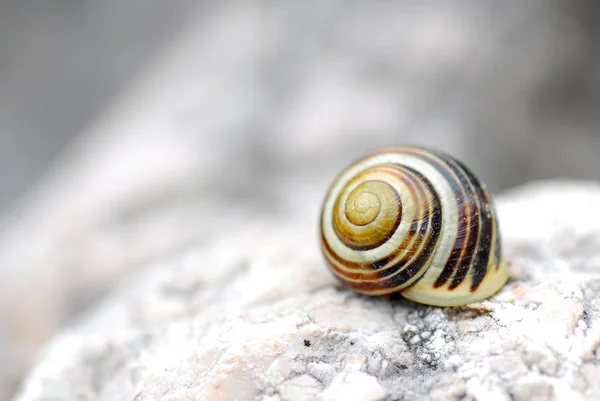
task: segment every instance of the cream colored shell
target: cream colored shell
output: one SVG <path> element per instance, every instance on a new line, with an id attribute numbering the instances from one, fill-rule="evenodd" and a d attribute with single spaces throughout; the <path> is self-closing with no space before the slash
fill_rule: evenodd
<path id="1" fill-rule="evenodd" d="M 398 293 L 416 302 L 441 306 L 463 305 L 485 299 L 499 290 L 509 278 L 506 264 L 502 262 L 498 224 L 492 201 L 485 187 L 462 163 L 443 153 L 415 147 L 398 147 L 383 150 L 367 156 L 349 167 L 340 174 L 332 185 L 323 204 L 321 219 L 321 242 L 324 255 L 332 272 L 348 287 L 358 292 L 371 295 L 383 295 Z"/>

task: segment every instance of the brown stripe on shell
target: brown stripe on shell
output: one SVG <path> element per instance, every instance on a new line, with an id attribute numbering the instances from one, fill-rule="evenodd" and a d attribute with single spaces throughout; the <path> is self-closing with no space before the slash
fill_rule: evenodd
<path id="1" fill-rule="evenodd" d="M 464 166 L 457 165 L 452 158 L 447 155 L 437 152 L 436 154 L 440 157 L 459 180 L 456 184 L 461 192 L 455 194 L 458 204 L 458 208 L 467 216 L 465 221 L 459 219 L 458 235 L 462 237 L 462 241 L 458 242 L 458 236 L 450 257 L 444 269 L 448 268 L 449 272 L 443 273 L 438 279 L 435 284 L 443 285 L 450 277 L 454 273 L 449 289 L 452 290 L 459 286 L 467 276 L 473 260 L 475 250 L 478 242 L 480 221 L 480 207 L 481 203 L 477 197 L 473 188 L 473 184 L 464 170 Z M 445 281 L 442 283 L 442 275 Z"/>
<path id="2" fill-rule="evenodd" d="M 487 196 L 484 190 L 483 184 L 460 162 L 456 161 L 457 165 L 461 167 L 475 188 L 476 194 L 476 198 L 481 206 L 479 215 L 480 221 L 480 227 L 477 245 L 471 268 L 471 272 L 472 282 L 470 290 L 474 293 L 485 277 L 487 271 L 493 237 L 493 221 L 494 219 L 490 205 L 487 201 Z"/>
<path id="3" fill-rule="evenodd" d="M 336 275 L 348 281 L 346 284 L 354 288 L 350 283 L 361 281 L 380 282 L 380 273 L 376 270 L 383 267 L 395 259 L 398 255 L 406 250 L 407 243 L 410 239 L 405 239 L 402 244 L 406 245 L 397 247 L 392 254 L 373 262 L 367 263 L 358 263 L 348 261 L 342 258 L 330 248 L 329 244 L 324 237 L 323 232 L 321 232 L 323 251 L 328 261 L 330 266 Z M 345 268 L 351 268 L 355 272 L 349 272 L 345 270 L 339 269 L 337 265 L 343 266 Z M 419 188 L 422 196 L 425 196 L 425 191 Z M 413 223 L 413 227 L 420 224 L 418 221 Z M 417 204 L 426 204 L 426 202 L 421 202 Z M 381 288 L 381 283 L 376 285 Z M 417 232 L 411 229 L 411 232 Z"/>
<path id="4" fill-rule="evenodd" d="M 441 204 L 439 196 L 430 181 L 420 173 L 407 167 L 403 167 L 410 170 L 420 176 L 421 181 L 425 184 L 432 195 L 433 199 L 430 203 L 430 213 L 426 216 L 427 222 L 432 221 L 428 232 L 428 237 L 425 243 L 425 249 L 421 250 L 417 259 L 408 265 L 401 261 L 395 266 L 402 266 L 402 272 L 389 278 L 385 285 L 393 288 L 400 286 L 411 279 L 422 270 L 426 263 L 430 260 L 431 256 L 437 247 L 440 237 L 442 225 L 443 213 L 443 205 Z"/>
<path id="5" fill-rule="evenodd" d="M 425 185 L 432 196 L 432 200 L 427 205 L 429 209 L 427 214 L 424 218 L 417 236 L 419 240 L 417 248 L 410 254 L 411 258 L 409 259 L 404 258 L 393 265 L 379 272 L 380 278 L 386 279 L 375 288 L 369 283 L 352 283 L 352 287 L 363 290 L 384 288 L 388 288 L 397 290 L 419 273 L 424 274 L 423 268 L 429 260 L 432 254 L 437 247 L 441 231 L 442 219 L 442 206 L 438 195 L 430 181 L 419 172 L 406 166 L 402 166 L 405 170 L 410 171 L 418 177 L 421 183 Z M 426 246 L 421 250 L 421 242 Z M 419 255 L 414 258 L 414 255 Z"/>
<path id="6" fill-rule="evenodd" d="M 475 274 L 473 269 L 482 262 L 475 260 L 480 242 L 481 220 L 481 205 L 487 204 L 476 191 L 481 189 L 481 184 L 466 167 L 455 159 L 442 152 L 429 150 L 425 152 L 421 150 L 416 150 L 410 152 L 433 164 L 444 177 L 454 192 L 458 203 L 459 217 L 461 211 L 467 211 L 470 220 L 463 226 L 464 220 L 459 218 L 457 238 L 450 256 L 442 272 L 434 284 L 434 288 L 442 286 L 452 276 L 452 280 L 448 289 L 452 290 L 458 287 L 467 276 Z M 460 184 L 454 181 L 448 172 L 449 168 L 459 180 Z M 429 155 L 434 155 L 442 160 L 444 165 L 437 161 Z M 467 192 L 463 196 L 463 189 Z"/>
<path id="7" fill-rule="evenodd" d="M 426 247 L 422 251 L 421 244 L 426 243 L 432 238 L 429 221 L 430 215 L 434 216 L 433 222 L 435 237 L 434 245 L 437 244 L 437 238 L 441 221 L 441 214 L 440 201 L 431 184 L 422 174 L 405 166 L 400 166 L 404 171 L 411 173 L 408 179 L 413 181 L 421 197 L 425 198 L 422 202 L 416 198 L 416 205 L 421 205 L 429 209 L 420 211 L 417 217 L 423 218 L 412 222 L 410 233 L 394 253 L 383 259 L 367 264 L 350 263 L 346 261 L 332 251 L 324 238 L 322 240 L 326 249 L 326 255 L 336 261 L 329 260 L 330 264 L 338 275 L 349 280 L 346 284 L 355 289 L 360 290 L 380 289 L 388 287 L 385 278 L 394 274 L 403 268 L 408 271 L 400 276 L 405 282 L 415 275 L 422 266 L 423 255 L 429 255 L 435 247 Z M 403 259 L 394 265 L 378 271 L 367 272 L 359 271 L 352 273 L 338 269 L 336 263 L 346 267 L 351 264 L 359 269 L 376 269 L 384 266 L 403 252 L 408 252 L 409 258 Z M 412 263 L 408 264 L 415 255 L 422 255 Z M 427 194 L 433 194 L 434 198 L 427 200 Z M 378 277 L 373 280 L 368 279 L 372 277 Z M 408 245 L 412 245 L 408 251 Z"/>
<path id="8" fill-rule="evenodd" d="M 407 237 L 392 253 L 381 259 L 368 263 L 360 263 L 352 262 L 342 258 L 332 250 L 322 232 L 322 243 L 325 245 L 329 255 L 345 267 L 359 270 L 364 269 L 367 267 L 372 270 L 381 268 L 407 249 L 412 239 Z M 397 176 L 398 179 L 402 179 L 404 183 L 410 192 L 410 196 L 415 200 L 415 204 L 419 205 L 423 204 L 422 200 L 426 199 L 426 193 L 417 180 L 413 177 L 408 177 L 395 167 L 394 172 Z M 415 232 L 411 226 L 411 233 Z"/>
<path id="9" fill-rule="evenodd" d="M 455 272 L 457 265 L 466 266 L 470 263 L 470 258 L 465 258 L 465 253 L 469 255 L 467 247 L 471 238 L 472 217 L 474 213 L 474 206 L 468 201 L 472 192 L 465 178 L 458 169 L 453 166 L 443 153 L 431 151 L 429 153 L 421 152 L 414 152 L 414 154 L 434 166 L 438 172 L 442 175 L 452 190 L 457 201 L 458 212 L 459 214 L 457 224 L 457 236 L 452 250 L 447 262 L 439 276 L 434 284 L 434 289 L 444 285 Z"/>

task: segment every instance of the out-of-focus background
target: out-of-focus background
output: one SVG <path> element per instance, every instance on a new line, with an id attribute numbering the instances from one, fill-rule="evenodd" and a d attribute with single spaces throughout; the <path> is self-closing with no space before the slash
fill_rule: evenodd
<path id="1" fill-rule="evenodd" d="M 330 179 L 349 161 L 379 147 L 402 143 L 417 143 L 441 148 L 463 159 L 496 193 L 529 181 L 548 178 L 599 179 L 600 163 L 600 7 L 594 0 L 416 1 L 291 1 L 246 0 L 213 2 L 116 0 L 7 0 L 0 2 L 0 215 L 5 215 L 0 242 L 0 401 L 9 398 L 45 343 L 58 330 L 75 321 L 131 268 L 223 231 L 256 214 L 314 216 Z"/>
<path id="2" fill-rule="evenodd" d="M 186 0 L 161 1 L 119 0 L 97 1 L 55 0 L 46 1 L 24 0 L 2 0 L 0 4 L 0 210 L 14 204 L 43 173 L 71 139 L 75 138 L 94 117 L 104 109 L 113 97 L 141 72 L 174 37 L 189 18 L 187 12 L 192 4 Z"/>
<path id="3" fill-rule="evenodd" d="M 246 88 L 226 88 L 233 104 L 244 101 L 257 122 L 245 130 L 250 152 L 277 137 L 298 136 L 292 142 L 302 148 L 302 136 L 331 135 L 327 150 L 301 149 L 307 159 L 321 160 L 334 146 L 339 154 L 366 146 L 408 141 L 446 144 L 448 137 L 457 137 L 454 152 L 467 159 L 498 190 L 533 179 L 555 176 L 596 177 L 600 166 L 598 124 L 599 83 L 598 66 L 598 5 L 593 1 L 543 1 L 373 2 L 367 3 L 327 0 L 302 2 L 245 1 L 229 2 L 231 16 L 218 16 L 218 23 L 232 35 L 214 41 L 215 47 L 189 57 L 201 57 L 211 64 L 230 51 L 229 46 L 251 47 L 246 52 L 261 51 L 251 63 L 227 66 L 238 70 Z M 224 6 L 188 1 L 142 1 L 4 0 L 0 5 L 0 207 L 17 201 L 62 150 L 119 93 L 191 24 L 213 24 Z M 264 25 L 255 39 L 234 37 L 251 18 L 261 18 Z M 278 163 L 278 155 L 265 152 L 255 156 L 260 164 L 263 157 Z M 294 126 L 294 119 L 304 119 L 302 126 Z"/>
<path id="4" fill-rule="evenodd" d="M 298 144 L 304 160 L 320 160 L 335 149 L 337 154 L 397 142 L 455 143 L 453 150 L 484 175 L 492 189 L 499 190 L 533 179 L 557 176 L 595 178 L 600 167 L 598 126 L 599 82 L 598 6 L 593 0 L 515 1 L 400 2 L 290 1 L 241 1 L 218 7 L 208 2 L 173 1 L 5 0 L 0 5 L 0 208 L 15 203 L 44 172 L 69 141 L 79 135 L 85 126 L 102 112 L 112 100 L 192 24 L 221 24 L 224 37 L 213 40 L 214 47 L 189 56 L 205 59 L 206 63 L 215 63 L 234 46 L 250 47 L 239 51 L 256 52 L 250 64 L 229 65 L 241 76 L 241 87 L 223 88 L 233 105 L 242 101 L 255 122 L 240 131 L 248 139 L 236 150 L 248 154 L 279 137 L 297 136 L 290 143 Z M 325 149 L 302 149 L 305 136 L 331 135 Z M 234 37 L 254 17 L 262 20 L 255 39 Z M 258 163 L 289 160 L 267 152 L 277 148 L 276 144 L 252 156 Z M 197 133 L 201 136 L 214 135 L 214 131 Z M 226 15 L 213 18 L 227 8 Z"/>

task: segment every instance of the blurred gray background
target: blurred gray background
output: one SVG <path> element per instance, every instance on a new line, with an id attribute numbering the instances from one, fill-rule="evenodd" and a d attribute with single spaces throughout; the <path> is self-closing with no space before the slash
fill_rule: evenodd
<path id="1" fill-rule="evenodd" d="M 496 191 L 534 179 L 554 177 L 597 178 L 600 165 L 599 107 L 600 92 L 598 24 L 600 7 L 593 0 L 412 2 L 280 1 L 228 2 L 246 12 L 263 12 L 272 23 L 279 24 L 272 48 L 252 74 L 263 75 L 257 80 L 256 97 L 277 103 L 279 116 L 289 110 L 316 124 L 331 124 L 320 130 L 338 129 L 344 133 L 330 143 L 341 153 L 356 155 L 364 148 L 396 143 L 399 131 L 402 139 L 447 147 L 448 138 L 456 136 L 456 149 L 447 149 L 470 163 Z M 210 21 L 213 6 L 206 2 L 141 0 L 4 0 L 0 4 L 0 210 L 16 203 L 68 143 L 166 47 L 170 45 L 190 21 Z M 242 156 L 263 164 L 277 165 L 277 155 L 252 152 L 271 140 L 255 132 L 247 131 L 249 147 Z M 304 89 L 321 102 L 316 111 L 295 102 L 303 102 Z M 286 126 L 270 128 L 272 135 L 303 135 L 303 132 L 285 132 Z M 348 126 L 345 113 L 360 114 L 358 125 Z M 369 130 L 374 139 L 367 142 L 359 130 Z M 325 155 L 315 151 L 316 160 Z"/>
<path id="2" fill-rule="evenodd" d="M 47 168 L 70 140 L 79 134 L 89 121 L 106 107 L 107 103 L 171 42 L 186 21 L 191 4 L 188 0 L 171 0 L 167 2 L 155 0 L 46 0 L 1 0 L 0 5 L 0 210 L 14 204 L 19 198 Z"/>
<path id="3" fill-rule="evenodd" d="M 364 137 L 353 135 L 352 130 L 372 129 L 373 145 L 395 143 L 394 130 L 403 130 L 402 138 L 434 145 L 451 135 L 470 138 L 458 153 L 481 173 L 495 191 L 534 179 L 552 177 L 597 178 L 600 161 L 596 156 L 600 148 L 598 108 L 600 97 L 598 22 L 600 5 L 593 1 L 503 1 L 411 2 L 283 1 L 255 1 L 233 2 L 249 12 L 281 8 L 276 48 L 265 59 L 259 73 L 264 75 L 256 94 L 293 106 L 296 89 L 308 74 L 322 74 L 318 64 L 335 62 L 324 71 L 332 76 L 322 78 L 324 87 L 309 88 L 323 93 L 320 113 L 342 118 L 345 106 L 353 113 L 364 113 L 365 126 L 346 127 L 343 121 L 329 122 L 348 132 L 340 151 L 358 152 L 365 144 Z M 117 0 L 5 0 L 0 3 L 0 210 L 14 204 L 70 141 L 180 33 L 183 27 L 199 14 L 211 15 L 211 5 L 183 0 L 164 1 Z M 365 99 L 352 99 L 357 93 L 331 93 L 346 80 L 359 83 Z M 384 90 L 392 97 L 382 102 L 377 93 Z M 370 123 L 369 118 L 384 120 Z"/>

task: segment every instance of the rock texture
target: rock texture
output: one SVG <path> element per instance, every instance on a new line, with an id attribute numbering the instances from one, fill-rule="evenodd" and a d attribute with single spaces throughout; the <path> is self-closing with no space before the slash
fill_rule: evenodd
<path id="1" fill-rule="evenodd" d="M 17 401 L 50 400 L 374 400 L 422 399 L 443 400 L 600 400 L 600 214 L 600 186 L 593 183 L 549 182 L 529 185 L 497 199 L 506 256 L 512 263 L 512 279 L 493 299 L 461 308 L 433 308 L 400 299 L 385 300 L 357 295 L 339 287 L 322 263 L 313 221 L 270 221 L 249 218 L 239 222 L 239 227 L 201 246 L 190 245 L 172 257 L 166 257 L 142 267 L 138 275 L 127 280 L 86 319 L 55 338 L 26 382 Z"/>

